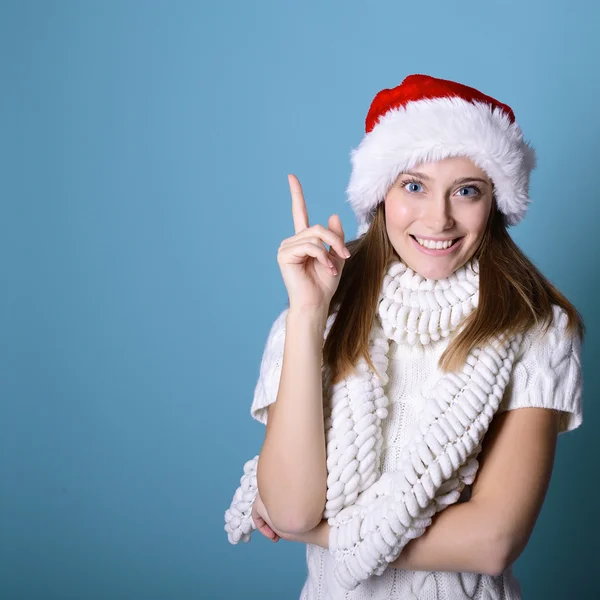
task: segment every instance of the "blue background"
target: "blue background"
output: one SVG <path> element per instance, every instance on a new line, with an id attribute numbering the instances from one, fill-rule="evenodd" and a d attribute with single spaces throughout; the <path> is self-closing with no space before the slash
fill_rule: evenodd
<path id="1" fill-rule="evenodd" d="M 268 327 L 288 300 L 275 258 L 279 242 L 293 233 L 286 174 L 294 171 L 303 184 L 312 222 L 324 222 L 337 211 L 350 238 L 356 233 L 355 222 L 344 193 L 350 172 L 349 153 L 361 140 L 367 107 L 377 90 L 397 85 L 409 73 L 425 73 L 466 83 L 511 105 L 527 137 L 537 149 L 540 167 L 533 173 L 529 216 L 511 232 L 519 245 L 582 312 L 589 330 L 583 353 L 585 385 L 583 427 L 560 438 L 555 471 L 535 532 L 515 569 L 528 599 L 593 598 L 597 588 L 599 518 L 597 513 L 599 440 L 598 311 L 600 276 L 598 253 L 600 44 L 597 37 L 598 5 L 593 1 L 415 2 L 344 2 L 24 1 L 0 1 L 1 328 L 0 387 L 0 598 L 12 599 L 297 598 L 305 576 L 304 545 L 256 538 L 248 545 L 230 546 L 223 528 L 223 514 L 240 479 L 243 462 L 259 451 L 265 430 L 248 415 Z"/>

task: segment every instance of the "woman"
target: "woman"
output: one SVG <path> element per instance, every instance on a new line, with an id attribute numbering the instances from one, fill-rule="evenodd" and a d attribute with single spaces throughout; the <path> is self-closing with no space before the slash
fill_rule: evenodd
<path id="1" fill-rule="evenodd" d="M 249 460 L 225 520 L 230 542 L 247 541 L 253 528 L 275 541 L 280 538 L 307 543 L 308 575 L 301 594 L 302 599 L 373 598 L 521 598 L 521 589 L 510 568 L 530 538 L 550 481 L 557 435 L 582 424 L 580 347 L 585 328 L 578 312 L 520 251 L 506 230 L 524 218 L 528 204 L 529 176 L 535 164 L 534 150 L 525 142 L 510 107 L 468 86 L 423 75 L 410 75 L 396 88 L 376 94 L 366 120 L 366 135 L 352 157 L 353 169 L 347 194 L 359 221 L 359 238 L 347 244 L 339 217 L 332 215 L 327 226 L 310 226 L 300 183 L 290 175 L 295 234 L 281 243 L 277 258 L 289 296 L 289 307 L 272 324 L 250 413 L 267 426 L 260 457 Z"/>

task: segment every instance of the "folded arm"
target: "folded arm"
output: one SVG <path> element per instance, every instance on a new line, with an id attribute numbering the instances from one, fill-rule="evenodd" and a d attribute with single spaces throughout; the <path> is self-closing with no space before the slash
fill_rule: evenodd
<path id="1" fill-rule="evenodd" d="M 559 415 L 557 411 L 539 408 L 523 408 L 496 415 L 491 424 L 478 458 L 480 464 L 469 501 L 451 505 L 435 515 L 432 522 L 423 535 L 407 543 L 399 557 L 388 566 L 408 570 L 475 572 L 497 575 L 516 560 L 524 549 L 532 533 L 550 482 L 555 452 Z M 330 526 L 323 520 L 314 530 L 287 539 L 328 547 Z"/>
<path id="2" fill-rule="evenodd" d="M 559 415 L 557 411 L 539 408 L 523 408 L 498 414 L 493 419 L 478 457 L 480 466 L 472 488 L 471 498 L 467 503 L 453 505 L 436 515 L 432 524 L 422 536 L 410 542 L 391 566 L 405 569 L 479 572 L 498 575 L 518 558 L 527 544 L 542 506 L 550 480 L 554 461 Z"/>
<path id="3" fill-rule="evenodd" d="M 479 466 L 469 501 L 450 505 L 434 515 L 431 524 L 423 534 L 407 543 L 397 559 L 390 563 L 389 567 L 416 570 L 475 572 L 497 575 L 516 560 L 524 549 L 532 533 L 550 482 L 554 460 L 560 412 L 542 408 L 526 407 L 497 414 L 492 421 L 478 456 Z M 325 519 L 307 532 L 288 533 L 275 530 L 283 539 L 321 546 L 328 549 L 331 528 Z M 257 490 L 247 482 L 255 478 L 255 458 L 253 470 L 247 469 L 246 482 L 239 490 L 241 507 L 243 493 L 248 512 Z"/>

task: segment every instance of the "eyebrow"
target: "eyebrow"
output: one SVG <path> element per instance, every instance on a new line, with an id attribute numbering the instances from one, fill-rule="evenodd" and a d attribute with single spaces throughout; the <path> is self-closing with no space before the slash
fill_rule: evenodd
<path id="1" fill-rule="evenodd" d="M 452 185 L 468 182 L 475 181 L 481 182 L 485 184 L 489 184 L 489 181 L 478 177 L 462 177 L 464 178 L 459 178 L 454 181 Z M 412 171 L 406 171 L 400 174 L 403 175 L 408 175 L 420 178 L 427 181 L 431 181 L 432 178 L 427 175 L 423 173 Z"/>

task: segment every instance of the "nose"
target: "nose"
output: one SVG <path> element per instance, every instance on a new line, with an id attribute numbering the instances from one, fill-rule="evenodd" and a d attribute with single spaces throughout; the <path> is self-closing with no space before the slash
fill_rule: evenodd
<path id="1" fill-rule="evenodd" d="M 441 232 L 453 226 L 454 222 L 452 215 L 452 204 L 450 199 L 444 194 L 438 194 L 428 204 L 425 217 L 425 222 L 432 232 Z"/>

